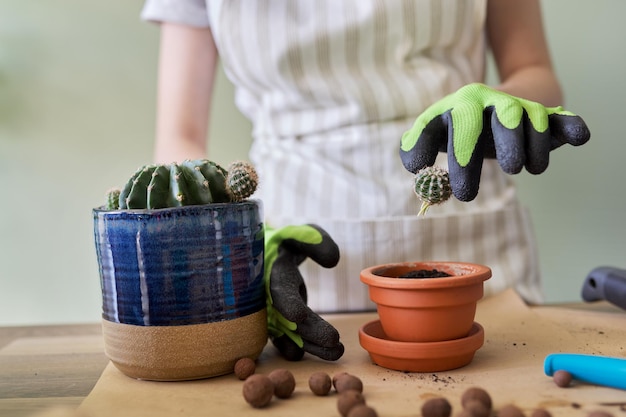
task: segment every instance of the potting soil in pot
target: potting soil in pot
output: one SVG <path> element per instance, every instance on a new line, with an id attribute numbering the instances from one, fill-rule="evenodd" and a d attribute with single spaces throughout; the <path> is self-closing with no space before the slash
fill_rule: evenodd
<path id="1" fill-rule="evenodd" d="M 421 269 L 419 270 L 414 270 L 398 276 L 398 278 L 430 278 L 447 277 L 452 276 L 444 271 L 440 271 L 436 269 L 429 270 L 425 269 Z"/>

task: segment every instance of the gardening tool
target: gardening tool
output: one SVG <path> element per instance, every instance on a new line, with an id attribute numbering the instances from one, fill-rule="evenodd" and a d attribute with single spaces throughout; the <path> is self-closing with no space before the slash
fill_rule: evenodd
<path id="1" fill-rule="evenodd" d="M 544 370 L 546 375 L 551 376 L 557 371 L 561 370 L 569 372 L 574 379 L 593 384 L 622 389 L 626 389 L 626 359 L 606 356 L 600 356 L 585 354 L 557 353 L 546 356 L 544 363 Z"/>
<path id="2" fill-rule="evenodd" d="M 594 269 L 588 274 L 583 284 L 582 291 L 582 297 L 584 301 L 589 302 L 605 300 L 623 309 L 626 309 L 626 269 L 619 269 L 614 267 L 602 266 Z"/>

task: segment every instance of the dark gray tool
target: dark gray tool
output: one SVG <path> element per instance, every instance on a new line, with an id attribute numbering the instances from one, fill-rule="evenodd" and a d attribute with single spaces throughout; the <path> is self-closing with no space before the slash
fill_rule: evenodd
<path id="1" fill-rule="evenodd" d="M 626 270 L 613 267 L 603 266 L 594 269 L 588 274 L 583 284 L 582 291 L 582 299 L 587 302 L 605 300 L 623 309 L 626 309 Z"/>

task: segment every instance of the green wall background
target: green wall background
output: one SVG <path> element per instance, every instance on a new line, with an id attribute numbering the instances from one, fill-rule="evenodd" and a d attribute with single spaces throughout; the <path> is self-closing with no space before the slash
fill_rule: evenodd
<path id="1" fill-rule="evenodd" d="M 100 290 L 92 233 L 91 208 L 101 204 L 105 190 L 120 183 L 139 166 L 151 160 L 154 117 L 158 28 L 138 20 L 142 0 L 107 2 L 76 0 L 38 1 L 30 0 L 0 0 L 0 325 L 93 322 L 100 318 Z M 580 301 L 580 285 L 589 271 L 602 264 L 626 268 L 626 204 L 623 157 L 626 153 L 626 141 L 620 125 L 624 120 L 624 78 L 626 71 L 626 27 L 623 23 L 626 3 L 620 0 L 573 1 L 569 0 L 546 0 L 543 7 L 548 37 L 555 65 L 566 93 L 566 107 L 584 117 L 592 131 L 592 140 L 582 148 L 562 148 L 552 156 L 550 169 L 540 177 L 523 174 L 516 176 L 523 202 L 530 207 L 536 229 L 548 302 Z M 223 73 L 219 74 L 211 131 L 210 156 L 220 163 L 247 157 L 251 125 L 234 109 L 232 88 Z"/>

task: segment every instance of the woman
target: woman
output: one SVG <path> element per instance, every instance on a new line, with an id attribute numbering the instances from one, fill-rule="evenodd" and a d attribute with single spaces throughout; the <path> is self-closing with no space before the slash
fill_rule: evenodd
<path id="1" fill-rule="evenodd" d="M 293 224 L 315 223 L 327 230 L 341 249 L 341 261 L 330 271 L 307 261 L 301 266 L 312 310 L 323 312 L 372 309 L 365 286 L 359 280 L 359 271 L 369 265 L 407 260 L 462 260 L 490 265 L 493 278 L 485 283 L 487 295 L 512 286 L 529 302 L 540 302 L 541 292 L 535 243 L 527 211 L 519 204 L 513 184 L 494 160 L 485 160 L 482 170 L 480 194 L 471 202 L 452 201 L 432 209 L 425 218 L 418 218 L 419 204 L 411 190 L 412 174 L 405 170 L 398 156 L 399 139 L 428 106 L 467 84 L 484 81 L 486 46 L 490 47 L 502 82 L 495 89 L 552 107 L 561 103 L 561 91 L 550 62 L 537 0 L 416 0 L 396 1 L 276 0 L 254 1 L 147 0 L 141 17 L 161 23 L 161 40 L 155 158 L 158 163 L 206 157 L 211 98 L 218 56 L 235 87 L 237 107 L 253 122 L 253 143 L 249 157 L 259 171 L 261 186 L 256 196 L 263 201 L 267 223 L 275 227 Z M 446 167 L 446 157 L 441 154 L 435 164 Z"/>

